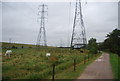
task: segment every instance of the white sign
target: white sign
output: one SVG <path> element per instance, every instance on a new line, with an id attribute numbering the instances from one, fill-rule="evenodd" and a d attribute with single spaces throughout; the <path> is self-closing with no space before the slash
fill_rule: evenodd
<path id="1" fill-rule="evenodd" d="M 52 55 L 50 53 L 46 53 L 46 57 L 48 57 Z"/>

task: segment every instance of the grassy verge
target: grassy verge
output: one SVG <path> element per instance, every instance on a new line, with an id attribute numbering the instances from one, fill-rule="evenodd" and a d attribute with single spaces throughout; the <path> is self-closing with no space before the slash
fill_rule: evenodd
<path id="1" fill-rule="evenodd" d="M 71 81 L 78 78 L 87 66 L 90 64 L 102 54 L 97 55 L 99 56 L 93 57 L 91 58 L 89 62 L 88 60 L 86 64 L 82 63 L 83 64 L 79 63 L 81 64 L 77 64 L 76 68 L 76 72 L 73 71 L 73 66 L 59 73 L 56 73 L 55 75 L 55 79 L 69 79 Z M 50 80 L 51 79 L 53 78 L 49 76 Z"/>
<path id="2" fill-rule="evenodd" d="M 120 73 L 120 70 L 118 70 L 120 67 L 120 66 L 118 66 L 119 61 L 120 63 L 120 59 L 117 54 L 115 54 L 111 53 L 110 56 L 110 62 L 112 66 L 112 68 L 114 79 L 118 79 L 119 78 L 120 80 L 120 77 L 118 77 L 118 73 Z"/>

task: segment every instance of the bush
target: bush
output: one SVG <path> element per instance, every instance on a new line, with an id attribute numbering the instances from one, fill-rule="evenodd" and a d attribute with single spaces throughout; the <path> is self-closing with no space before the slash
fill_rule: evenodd
<path id="1" fill-rule="evenodd" d="M 24 48 L 24 46 L 21 46 L 21 48 Z"/>
<path id="2" fill-rule="evenodd" d="M 97 48 L 93 47 L 90 49 L 91 54 L 92 53 L 93 54 L 97 54 Z"/>
<path id="3" fill-rule="evenodd" d="M 91 53 L 96 54 L 97 54 L 98 46 L 96 42 L 96 39 L 95 38 L 91 38 L 89 41 L 88 45 L 88 49 L 89 49 Z"/>

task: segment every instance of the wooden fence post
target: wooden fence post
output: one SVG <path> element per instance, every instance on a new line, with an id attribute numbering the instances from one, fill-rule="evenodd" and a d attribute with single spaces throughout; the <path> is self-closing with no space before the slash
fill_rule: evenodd
<path id="1" fill-rule="evenodd" d="M 76 59 L 74 59 L 74 71 L 76 71 Z"/>
<path id="2" fill-rule="evenodd" d="M 53 68 L 52 77 L 52 81 L 54 81 L 55 69 L 55 64 L 53 64 Z"/>
<path id="3" fill-rule="evenodd" d="M 88 62 L 89 60 L 89 53 L 88 55 Z"/>
<path id="4" fill-rule="evenodd" d="M 86 56 L 84 56 L 84 65 L 86 62 Z"/>

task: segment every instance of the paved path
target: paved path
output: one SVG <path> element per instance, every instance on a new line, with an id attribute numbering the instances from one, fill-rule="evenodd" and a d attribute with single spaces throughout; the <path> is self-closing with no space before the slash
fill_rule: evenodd
<path id="1" fill-rule="evenodd" d="M 111 66 L 109 60 L 109 54 L 105 53 L 103 54 L 101 55 L 103 56 L 101 56 L 91 64 L 88 66 L 87 67 L 83 73 L 82 73 L 80 77 L 77 78 L 80 79 L 113 79 L 112 71 Z"/>

